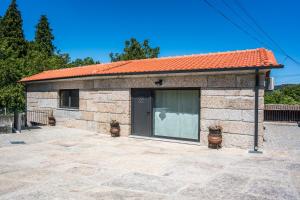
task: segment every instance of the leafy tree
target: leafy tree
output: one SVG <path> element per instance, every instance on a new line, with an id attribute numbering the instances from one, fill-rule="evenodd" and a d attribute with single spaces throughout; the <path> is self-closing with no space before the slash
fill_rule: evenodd
<path id="1" fill-rule="evenodd" d="M 271 92 L 266 92 L 265 97 L 265 104 L 300 104 L 300 84 L 296 85 L 290 85 L 282 87 Z"/>
<path id="2" fill-rule="evenodd" d="M 0 60 L 0 87 L 1 87 L 14 83 L 16 83 L 22 76 L 21 72 L 23 67 L 24 67 L 24 60 L 22 59 L 18 59 L 11 58 L 4 60 Z"/>
<path id="3" fill-rule="evenodd" d="M 24 87 L 22 84 L 13 84 L 2 87 L 0 87 L 0 108 L 3 107 L 7 108 L 7 110 L 11 112 L 15 110 L 24 111 L 25 106 Z"/>
<path id="4" fill-rule="evenodd" d="M 89 57 L 87 57 L 83 59 L 76 59 L 76 60 L 69 63 L 68 66 L 71 67 L 83 66 L 95 64 L 99 64 L 100 62 L 98 61 L 94 61 L 93 58 Z"/>
<path id="5" fill-rule="evenodd" d="M 46 55 L 50 56 L 54 54 L 55 47 L 53 44 L 54 37 L 52 33 L 52 28 L 51 30 L 50 25 L 46 16 L 47 15 L 42 15 L 36 27 L 35 38 L 35 42 L 37 46 L 37 49 L 45 53 L 46 53 Z"/>
<path id="6" fill-rule="evenodd" d="M 0 60 L 0 108 L 5 107 L 9 110 L 22 110 L 24 107 L 24 93 L 23 86 L 17 82 L 22 76 L 22 72 L 24 69 L 25 60 L 22 58 L 17 58 L 11 57 L 9 58 L 4 60 Z"/>
<path id="7" fill-rule="evenodd" d="M 54 53 L 53 55 L 49 56 L 46 52 L 42 51 L 39 51 L 35 42 L 29 42 L 28 45 L 28 52 L 26 58 L 25 56 L 26 64 L 26 70 L 23 71 L 23 76 L 28 76 L 47 70 L 63 68 L 68 67 L 68 63 L 70 60 L 69 55 L 67 54 Z"/>
<path id="8" fill-rule="evenodd" d="M 159 47 L 153 48 L 150 47 L 149 42 L 148 40 L 144 40 L 143 43 L 139 43 L 135 38 L 131 38 L 130 40 L 125 41 L 125 47 L 123 51 L 124 52 L 120 54 L 118 53 L 110 53 L 110 57 L 112 62 L 124 60 L 144 59 L 147 58 L 154 58 L 158 57 L 160 50 L 160 48 Z"/>
<path id="9" fill-rule="evenodd" d="M 54 69 L 67 68 L 69 67 L 68 64 L 70 60 L 70 58 L 69 54 L 65 53 L 64 54 L 58 53 L 52 56 L 48 59 L 48 64 L 47 62 L 48 69 Z"/>
<path id="10" fill-rule="evenodd" d="M 288 96 L 295 100 L 296 102 L 300 103 L 300 85 L 290 85 L 288 86 L 287 86 L 283 88 L 282 87 L 282 92 L 284 96 Z"/>
<path id="11" fill-rule="evenodd" d="M 17 7 L 16 0 L 12 0 L 12 1 L 7 10 L 1 21 L 0 28 L 0 43 L 1 47 L 0 47 L 2 54 L 2 58 L 5 57 L 9 56 L 20 57 L 24 56 L 26 53 L 26 42 L 25 40 L 23 31 L 22 26 L 23 20 L 22 22 L 21 14 Z M 5 51 L 2 50 L 5 49 Z"/>

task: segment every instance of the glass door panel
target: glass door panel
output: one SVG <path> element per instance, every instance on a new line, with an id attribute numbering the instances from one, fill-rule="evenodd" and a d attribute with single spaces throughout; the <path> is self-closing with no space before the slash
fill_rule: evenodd
<path id="1" fill-rule="evenodd" d="M 199 90 L 155 90 L 154 93 L 153 121 L 153 135 L 166 137 L 187 139 L 198 140 L 199 122 Z"/>

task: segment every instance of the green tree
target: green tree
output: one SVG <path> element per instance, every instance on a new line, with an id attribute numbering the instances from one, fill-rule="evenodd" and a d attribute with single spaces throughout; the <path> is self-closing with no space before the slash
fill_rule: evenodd
<path id="1" fill-rule="evenodd" d="M 288 96 L 295 100 L 295 101 L 300 103 L 300 85 L 289 85 L 287 86 L 283 88 L 282 87 L 282 91 L 283 95 Z"/>
<path id="2" fill-rule="evenodd" d="M 123 49 L 123 53 L 110 53 L 110 57 L 112 62 L 124 60 L 133 60 L 137 59 L 154 58 L 158 57 L 160 50 L 160 48 L 159 47 L 151 48 L 148 40 L 144 40 L 143 43 L 138 42 L 135 38 L 131 38 L 130 40 L 125 41 L 125 48 Z"/>
<path id="3" fill-rule="evenodd" d="M 0 88 L 0 108 L 3 107 L 4 107 L 10 112 L 14 111 L 15 110 L 24 111 L 25 105 L 24 86 L 21 84 L 12 84 Z"/>
<path id="4" fill-rule="evenodd" d="M 9 111 L 18 110 L 23 110 L 25 106 L 24 86 L 17 82 L 23 77 L 35 74 L 45 70 L 55 69 L 99 63 L 88 57 L 84 59 L 78 59 L 73 62 L 70 62 L 70 58 L 68 54 L 62 54 L 58 51 L 55 51 L 55 48 L 53 44 L 54 37 L 47 18 L 44 14 L 40 19 L 36 27 L 36 31 L 35 40 L 29 42 L 25 40 L 22 27 L 22 20 L 20 11 L 17 8 L 16 0 L 12 0 L 12 1 L 3 18 L 0 19 L 0 108 L 6 107 Z"/>
<path id="5" fill-rule="evenodd" d="M 46 55 L 50 56 L 54 54 L 55 47 L 53 44 L 54 37 L 52 33 L 52 30 L 48 21 L 48 17 L 47 19 L 46 15 L 42 15 L 36 27 L 35 38 L 35 42 L 39 51 L 46 53 Z"/>
<path id="6" fill-rule="evenodd" d="M 21 69 L 24 65 L 23 59 L 18 59 L 11 58 L 4 60 L 0 60 L 0 87 L 1 87 L 15 83 L 22 77 L 21 73 Z"/>
<path id="7" fill-rule="evenodd" d="M 24 69 L 25 64 L 25 60 L 22 58 L 17 58 L 11 57 L 4 60 L 0 60 L 0 108 L 5 107 L 9 110 L 22 110 L 24 107 L 24 93 L 23 86 L 20 84 L 18 82 L 22 76 L 22 73 Z"/>
<path id="8" fill-rule="evenodd" d="M 25 55 L 26 53 L 26 40 L 25 40 L 23 31 L 22 27 L 22 23 L 23 23 L 20 11 L 18 9 L 17 5 L 16 0 L 12 0 L 12 1 L 7 10 L 1 21 L 0 28 L 0 41 L 1 57 L 4 58 L 9 56 L 18 57 L 16 58 L 21 57 Z"/>
<path id="9" fill-rule="evenodd" d="M 282 87 L 271 92 L 266 92 L 265 97 L 265 104 L 300 104 L 300 84 L 296 85 L 290 85 Z"/>
<path id="10" fill-rule="evenodd" d="M 46 52 L 42 51 L 39 51 L 35 42 L 29 42 L 28 45 L 28 52 L 25 58 L 26 64 L 26 69 L 22 72 L 23 76 L 29 76 L 43 71 L 48 70 L 63 68 L 68 67 L 68 64 L 70 60 L 69 55 L 67 54 L 54 53 L 53 55 L 49 56 Z"/>
<path id="11" fill-rule="evenodd" d="M 83 59 L 77 59 L 73 61 L 68 64 L 68 67 L 72 67 L 83 66 L 95 64 L 99 64 L 101 62 L 97 61 L 94 61 L 93 58 L 89 57 L 87 57 Z"/>

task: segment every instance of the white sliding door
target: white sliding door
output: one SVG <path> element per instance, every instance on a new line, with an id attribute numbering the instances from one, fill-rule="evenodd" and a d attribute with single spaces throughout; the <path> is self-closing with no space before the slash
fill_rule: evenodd
<path id="1" fill-rule="evenodd" d="M 199 122 L 199 90 L 155 90 L 154 93 L 153 123 L 153 132 L 154 136 L 160 136 L 176 138 L 198 140 Z"/>

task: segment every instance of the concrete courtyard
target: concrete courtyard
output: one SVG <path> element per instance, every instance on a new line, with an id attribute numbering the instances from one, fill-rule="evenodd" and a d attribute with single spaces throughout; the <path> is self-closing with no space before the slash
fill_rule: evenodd
<path id="1" fill-rule="evenodd" d="M 0 199 L 12 199 L 16 200 L 29 199 L 78 199 L 82 200 L 97 199 L 147 199 L 151 200 L 162 199 L 233 199 L 258 200 L 284 199 L 291 200 L 300 198 L 300 128 L 296 126 L 289 126 L 266 124 L 266 139 L 263 154 L 250 154 L 245 150 L 230 148 L 224 148 L 220 150 L 209 149 L 203 146 L 130 138 L 125 137 L 113 138 L 93 132 L 59 127 L 46 127 L 24 131 L 20 134 L 0 134 Z M 24 141 L 26 144 L 11 144 L 11 141 Z"/>

